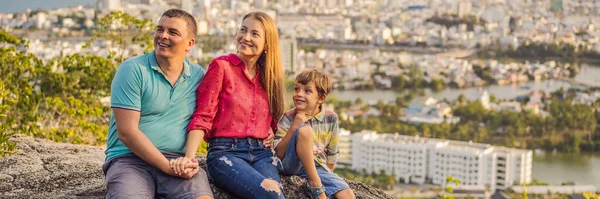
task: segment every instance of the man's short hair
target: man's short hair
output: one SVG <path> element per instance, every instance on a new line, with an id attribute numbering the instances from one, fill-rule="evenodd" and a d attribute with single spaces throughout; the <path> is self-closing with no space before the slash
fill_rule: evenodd
<path id="1" fill-rule="evenodd" d="M 296 76 L 296 83 L 299 83 L 305 85 L 309 84 L 310 82 L 314 82 L 315 88 L 317 89 L 319 96 L 322 96 L 330 94 L 329 93 L 332 89 L 332 85 L 331 81 L 328 76 L 324 73 L 315 69 L 306 69 Z"/>
<path id="2" fill-rule="evenodd" d="M 192 38 L 193 36 L 194 38 L 197 32 L 197 23 L 195 19 L 192 15 L 185 11 L 180 9 L 170 9 L 166 11 L 165 11 L 161 17 L 177 18 L 183 19 L 186 23 L 191 33 Z"/>

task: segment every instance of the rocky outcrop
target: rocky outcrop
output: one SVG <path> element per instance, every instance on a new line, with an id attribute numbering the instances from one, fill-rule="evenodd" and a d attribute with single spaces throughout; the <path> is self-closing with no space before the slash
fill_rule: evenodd
<path id="1" fill-rule="evenodd" d="M 105 198 L 104 176 L 101 169 L 105 157 L 104 149 L 100 147 L 77 145 L 58 143 L 42 139 L 38 139 L 23 135 L 16 135 L 10 140 L 17 141 L 17 153 L 0 158 L 0 198 Z M 302 188 L 305 180 L 297 176 L 282 176 L 282 182 L 286 198 L 308 198 Z M 381 199 L 379 198 L 393 198 L 378 189 L 363 184 L 347 180 L 358 198 Z M 215 198 L 235 198 L 211 184 Z M 203 157 L 199 157 L 201 167 L 205 168 Z"/>

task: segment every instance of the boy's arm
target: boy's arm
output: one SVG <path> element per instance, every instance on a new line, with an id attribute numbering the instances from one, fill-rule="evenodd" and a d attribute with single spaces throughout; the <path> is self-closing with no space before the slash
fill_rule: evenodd
<path id="1" fill-rule="evenodd" d="M 284 157 L 287 148 L 296 128 L 307 121 L 307 119 L 304 112 L 301 112 L 296 110 L 295 113 L 296 113 L 293 122 L 291 122 L 290 126 L 287 130 L 287 132 L 283 138 L 278 143 L 275 148 L 276 156 L 280 159 Z M 289 120 L 288 117 L 284 116 L 280 122 L 281 124 L 281 122 L 285 123 L 287 121 L 289 124 Z M 279 129 L 282 130 L 284 129 Z"/>
<path id="2" fill-rule="evenodd" d="M 327 159 L 326 164 L 333 172 L 336 163 L 339 156 L 339 133 L 338 118 L 336 113 L 332 126 L 332 133 L 329 142 L 326 147 L 326 153 Z"/>
<path id="3" fill-rule="evenodd" d="M 326 163 L 326 165 L 333 173 L 335 166 L 335 162 L 331 164 L 330 163 Z"/>

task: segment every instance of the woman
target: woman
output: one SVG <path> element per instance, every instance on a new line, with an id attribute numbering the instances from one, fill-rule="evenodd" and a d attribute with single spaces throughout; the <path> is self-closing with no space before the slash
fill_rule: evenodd
<path id="1" fill-rule="evenodd" d="M 186 156 L 171 162 L 177 172 L 186 172 L 182 165 L 192 161 L 202 137 L 209 143 L 207 161 L 207 170 L 216 185 L 239 197 L 248 198 L 283 198 L 277 166 L 278 162 L 270 148 L 277 121 L 282 115 L 284 111 L 284 91 L 283 70 L 280 63 L 278 37 L 278 32 L 273 19 L 263 12 L 253 12 L 246 15 L 235 38 L 238 53 L 219 57 L 212 61 L 204 79 L 197 90 L 197 106 L 188 127 L 188 141 L 186 152 Z"/>

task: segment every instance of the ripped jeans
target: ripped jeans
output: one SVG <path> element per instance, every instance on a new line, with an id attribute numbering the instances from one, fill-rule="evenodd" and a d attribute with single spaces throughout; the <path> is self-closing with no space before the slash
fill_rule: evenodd
<path id="1" fill-rule="evenodd" d="M 284 198 L 280 181 L 277 165 L 280 164 L 278 160 L 270 149 L 264 147 L 262 140 L 253 138 L 242 138 L 238 139 L 230 138 L 214 138 L 209 141 L 207 160 L 207 169 L 209 176 L 213 181 L 215 185 L 241 198 L 280 199 Z M 268 182 L 269 179 L 275 181 L 278 189 Z"/>

